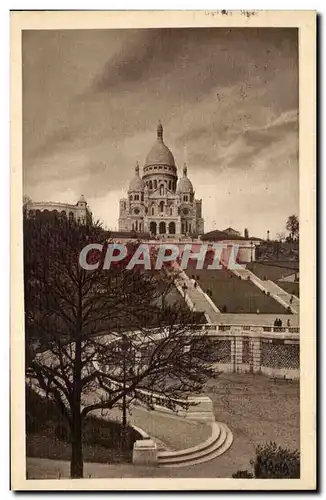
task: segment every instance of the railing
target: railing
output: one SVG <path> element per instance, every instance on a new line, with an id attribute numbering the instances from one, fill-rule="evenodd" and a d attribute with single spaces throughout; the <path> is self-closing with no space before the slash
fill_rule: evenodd
<path id="1" fill-rule="evenodd" d="M 202 325 L 198 328 L 203 331 L 210 332 L 228 332 L 233 330 L 238 333 L 241 331 L 248 332 L 257 333 L 261 332 L 276 333 L 283 333 L 296 334 L 300 333 L 300 327 L 291 327 L 286 326 L 282 327 L 277 326 L 255 325 L 228 324 L 210 324 L 208 325 Z"/>

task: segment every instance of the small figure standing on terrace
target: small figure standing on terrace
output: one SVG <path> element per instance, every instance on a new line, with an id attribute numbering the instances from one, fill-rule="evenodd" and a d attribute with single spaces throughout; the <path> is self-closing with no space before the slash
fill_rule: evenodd
<path id="1" fill-rule="evenodd" d="M 290 319 L 288 319 L 287 322 L 287 327 L 290 327 L 291 325 Z"/>
<path id="2" fill-rule="evenodd" d="M 194 284 L 193 282 L 194 285 L 195 290 L 197 287 L 197 283 L 194 279 Z"/>
<path id="3" fill-rule="evenodd" d="M 290 304 L 294 303 L 293 302 L 293 295 L 291 295 L 290 300 Z"/>

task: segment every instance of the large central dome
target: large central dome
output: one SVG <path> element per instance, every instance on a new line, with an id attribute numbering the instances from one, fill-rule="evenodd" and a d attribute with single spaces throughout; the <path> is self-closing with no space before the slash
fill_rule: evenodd
<path id="1" fill-rule="evenodd" d="M 171 167 L 175 167 L 175 161 L 172 153 L 168 147 L 164 144 L 163 139 L 163 126 L 159 123 L 157 130 L 157 139 L 155 143 L 148 154 L 145 163 L 145 167 L 153 165 L 166 165 Z"/>

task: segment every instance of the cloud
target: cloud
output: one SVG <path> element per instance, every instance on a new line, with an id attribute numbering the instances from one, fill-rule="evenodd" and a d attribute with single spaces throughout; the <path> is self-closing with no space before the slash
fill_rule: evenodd
<path id="1" fill-rule="evenodd" d="M 246 187 L 262 184 L 256 193 L 265 207 L 272 210 L 264 216 L 272 220 L 276 213 L 265 193 L 275 189 L 274 198 L 279 200 L 277 211 L 287 211 L 287 205 L 282 194 L 284 185 L 297 192 L 290 198 L 297 201 L 298 155 L 298 84 L 297 29 L 206 29 L 187 29 L 43 31 L 23 35 L 23 89 L 24 103 L 23 138 L 24 190 L 35 199 L 84 194 L 98 210 L 98 216 L 112 225 L 112 214 L 116 217 L 117 207 L 112 208 L 117 194 L 124 192 L 134 172 L 134 166 L 137 160 L 142 164 L 155 139 L 157 120 L 163 120 L 165 141 L 180 166 L 186 161 L 197 191 L 212 196 L 212 191 L 228 191 L 228 176 L 237 186 L 239 178 Z M 253 213 L 240 194 L 233 204 L 240 203 L 243 216 L 253 217 Z M 213 219 L 213 206 L 204 213 L 209 229 Z"/>

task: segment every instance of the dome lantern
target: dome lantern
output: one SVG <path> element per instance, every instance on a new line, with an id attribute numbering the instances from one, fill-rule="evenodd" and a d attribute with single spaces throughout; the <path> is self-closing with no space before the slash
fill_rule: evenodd
<path id="1" fill-rule="evenodd" d="M 159 121 L 157 128 L 157 140 L 161 142 L 163 142 L 163 127 L 160 120 Z"/>

